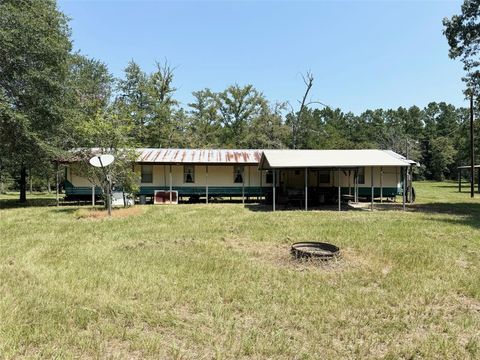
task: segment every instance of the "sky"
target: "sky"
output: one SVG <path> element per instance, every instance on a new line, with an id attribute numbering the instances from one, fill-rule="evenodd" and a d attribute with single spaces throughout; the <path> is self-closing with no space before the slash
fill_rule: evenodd
<path id="1" fill-rule="evenodd" d="M 176 98 L 185 106 L 193 99 L 191 92 L 207 88 L 219 92 L 235 83 L 241 85 L 251 84 L 273 102 L 289 101 L 296 108 L 305 88 L 301 75 L 310 70 L 315 77 L 310 99 L 359 114 L 366 109 L 408 107 L 415 105 L 422 107 L 433 101 L 444 101 L 459 106 L 466 106 L 462 92 L 462 63 L 448 58 L 448 44 L 442 32 L 442 19 L 460 13 L 461 1 L 271 1 L 175 1 L 127 1 L 59 0 L 59 7 L 71 20 L 72 36 L 75 50 L 106 63 L 114 76 L 121 77 L 128 62 L 134 60 L 147 72 L 153 71 L 156 61 L 168 61 L 175 69 Z"/>

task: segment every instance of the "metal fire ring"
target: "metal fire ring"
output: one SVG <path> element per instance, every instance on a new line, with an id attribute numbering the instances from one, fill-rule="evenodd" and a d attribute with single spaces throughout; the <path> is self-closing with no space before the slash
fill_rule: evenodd
<path id="1" fill-rule="evenodd" d="M 340 256 L 340 249 L 336 246 L 332 244 L 320 242 L 297 242 L 292 245 L 291 252 L 294 257 L 299 258 L 310 258 L 312 257 L 323 260 L 327 260 L 335 258 Z"/>

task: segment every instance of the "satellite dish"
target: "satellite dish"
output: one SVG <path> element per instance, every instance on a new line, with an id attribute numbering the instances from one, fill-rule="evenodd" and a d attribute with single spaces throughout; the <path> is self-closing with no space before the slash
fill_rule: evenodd
<path id="1" fill-rule="evenodd" d="M 105 155 L 100 155 L 92 157 L 89 161 L 92 166 L 97 167 L 105 167 L 111 164 L 114 160 L 114 156 L 109 154 L 103 154 Z"/>

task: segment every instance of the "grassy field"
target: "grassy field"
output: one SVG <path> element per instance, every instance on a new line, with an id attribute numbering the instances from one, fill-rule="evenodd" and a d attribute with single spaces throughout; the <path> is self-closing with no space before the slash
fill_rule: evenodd
<path id="1" fill-rule="evenodd" d="M 245 208 L 240 204 L 224 204 L 164 206 L 138 206 L 131 212 L 109 219 L 89 215 L 88 207 L 46 206 L 54 200 L 37 196 L 28 207 L 16 207 L 12 195 L 3 196 L 0 204 L 0 358 L 152 358 L 195 359 L 282 358 L 286 359 L 351 358 L 480 358 L 480 194 L 472 201 L 467 193 L 458 194 L 454 183 L 416 183 L 418 203 L 406 211 L 282 211 L 273 213 L 251 206 Z M 291 243 L 304 240 L 329 241 L 343 249 L 343 258 L 329 265 L 294 261 L 288 256 Z"/>

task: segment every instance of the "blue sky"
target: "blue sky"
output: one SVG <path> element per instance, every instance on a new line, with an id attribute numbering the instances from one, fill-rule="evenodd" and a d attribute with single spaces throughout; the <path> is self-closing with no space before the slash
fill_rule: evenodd
<path id="1" fill-rule="evenodd" d="M 442 18 L 460 12 L 461 1 L 334 1 L 286 2 L 220 1 L 212 2 L 190 1 L 99 1 L 59 0 L 59 7 L 70 17 L 75 49 L 106 63 L 114 76 L 120 76 L 127 63 L 133 59 L 147 71 L 152 71 L 156 60 L 161 61 L 167 59 L 175 68 L 175 85 L 178 89 L 176 97 L 185 105 L 192 99 L 191 92 L 208 87 L 217 92 L 232 84 L 252 84 L 272 101 L 290 101 L 293 105 L 302 96 L 304 88 L 300 74 L 310 69 L 316 78 L 310 97 L 340 109 L 357 113 L 370 109 L 417 105 L 422 107 L 432 101 L 446 101 L 457 106 L 466 105 L 462 92 L 462 67 L 460 62 L 449 59 L 447 42 L 442 33 Z"/>

